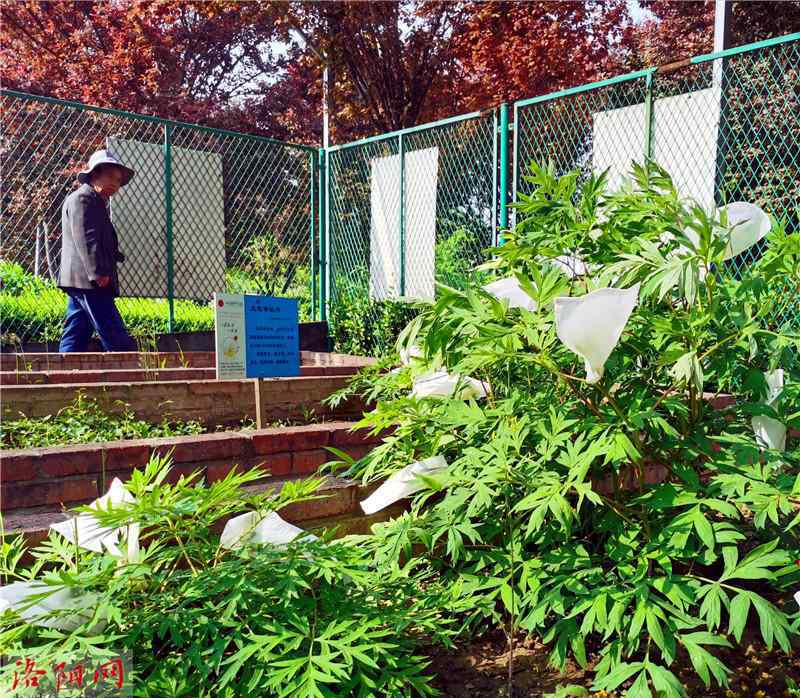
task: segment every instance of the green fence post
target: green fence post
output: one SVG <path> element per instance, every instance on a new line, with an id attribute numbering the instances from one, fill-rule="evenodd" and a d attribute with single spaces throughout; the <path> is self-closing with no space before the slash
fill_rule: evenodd
<path id="1" fill-rule="evenodd" d="M 173 238 L 173 210 L 172 187 L 172 124 L 164 124 L 164 142 L 163 146 L 164 158 L 164 175 L 165 207 L 166 219 L 165 224 L 166 246 L 167 280 L 168 320 L 168 332 L 172 334 L 174 325 L 174 277 Z"/>
<path id="2" fill-rule="evenodd" d="M 400 181 L 399 231 L 400 291 L 400 297 L 405 296 L 405 145 L 403 132 L 399 134 Z"/>
<path id="3" fill-rule="evenodd" d="M 499 127 L 498 110 L 494 108 L 493 113 L 493 143 L 492 166 L 492 207 L 491 220 L 493 239 L 493 245 L 497 246 L 499 241 L 498 222 L 498 160 L 499 156 L 498 143 L 498 131 Z"/>
<path id="4" fill-rule="evenodd" d="M 319 205 L 318 219 L 319 241 L 318 266 L 319 272 L 319 317 L 322 322 L 327 321 L 327 296 L 326 292 L 327 276 L 327 243 L 326 236 L 327 218 L 326 214 L 329 182 L 328 175 L 329 163 L 326 157 L 326 151 L 321 148 L 318 152 L 319 191 L 318 195 Z"/>
<path id="5" fill-rule="evenodd" d="M 653 127 L 654 121 L 653 98 L 653 84 L 654 70 L 647 71 L 645 86 L 646 91 L 645 98 L 645 160 L 651 160 L 653 156 Z"/>
<path id="6" fill-rule="evenodd" d="M 310 228 L 309 232 L 310 240 L 310 257 L 309 261 L 310 271 L 311 316 L 312 321 L 317 319 L 317 269 L 316 238 L 315 195 L 316 191 L 315 182 L 317 175 L 317 154 L 311 151 L 310 156 Z"/>
<path id="7" fill-rule="evenodd" d="M 501 230 L 507 229 L 508 225 L 508 145 L 509 117 L 508 104 L 503 102 L 500 106 L 500 215 L 499 226 Z"/>

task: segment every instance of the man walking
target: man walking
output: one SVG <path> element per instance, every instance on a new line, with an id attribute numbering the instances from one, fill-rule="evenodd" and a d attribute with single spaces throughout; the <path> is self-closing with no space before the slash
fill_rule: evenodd
<path id="1" fill-rule="evenodd" d="M 119 250 L 117 234 L 111 222 L 108 209 L 108 200 L 135 175 L 134 171 L 126 166 L 109 150 L 99 150 L 92 155 L 85 170 L 77 174 L 81 186 L 66 197 L 62 210 L 62 244 L 59 286 L 69 297 L 63 333 L 59 348 L 59 352 L 85 352 L 95 330 L 105 351 L 134 351 L 137 347 L 125 327 L 114 300 L 119 294 L 117 264 L 125 260 Z"/>

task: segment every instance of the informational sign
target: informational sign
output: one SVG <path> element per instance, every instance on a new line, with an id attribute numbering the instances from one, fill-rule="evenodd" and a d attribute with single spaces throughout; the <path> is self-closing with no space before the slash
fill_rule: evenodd
<path id="1" fill-rule="evenodd" d="M 215 322 L 216 375 L 219 380 L 246 378 L 245 304 L 243 295 L 214 293 Z"/>
<path id="2" fill-rule="evenodd" d="M 246 343 L 246 377 L 265 377 L 300 376 L 299 349 L 298 300 L 292 299 L 245 295 L 244 300 Z"/>
<path id="3" fill-rule="evenodd" d="M 217 378 L 221 380 L 232 379 L 296 376 L 300 373 L 298 310 L 297 300 L 264 296 L 225 294 L 214 293 L 216 366 Z"/>

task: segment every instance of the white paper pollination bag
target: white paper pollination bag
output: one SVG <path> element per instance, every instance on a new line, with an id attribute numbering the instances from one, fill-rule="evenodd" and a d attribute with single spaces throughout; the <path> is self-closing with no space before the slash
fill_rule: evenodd
<path id="1" fill-rule="evenodd" d="M 486 284 L 483 288 L 486 292 L 494 296 L 500 300 L 507 300 L 509 304 L 509 308 L 520 308 L 531 311 L 535 311 L 537 306 L 535 301 L 522 289 L 518 280 L 514 277 L 509 277 Z"/>
<path id="2" fill-rule="evenodd" d="M 560 297 L 555 299 L 555 318 L 557 334 L 560 340 L 571 350 L 584 359 L 587 383 L 596 383 L 602 378 L 604 371 L 604 364 L 619 341 L 623 330 L 638 300 L 639 284 L 627 289 L 600 289 L 580 297 Z"/>
<path id="3" fill-rule="evenodd" d="M 771 223 L 767 214 L 758 206 L 745 202 L 735 202 L 717 209 L 716 218 L 723 234 L 729 237 L 724 259 L 730 259 L 740 254 L 764 238 L 771 231 Z M 722 219 L 727 218 L 727 226 L 722 228 Z"/>
<path id="4" fill-rule="evenodd" d="M 71 632 L 91 618 L 98 601 L 98 595 L 91 593 L 77 593 L 68 588 L 47 585 L 39 581 L 26 582 L 21 581 L 0 587 L 0 615 L 7 610 L 14 610 L 25 620 L 32 624 L 65 632 Z M 92 628 L 92 632 L 101 632 L 106 623 L 98 623 Z M 48 614 L 56 611 L 63 612 L 59 615 L 44 619 Z M 38 595 L 43 595 L 41 599 L 34 600 Z"/>
<path id="5" fill-rule="evenodd" d="M 82 513 L 76 516 L 61 522 L 53 523 L 50 527 L 70 542 L 90 551 L 101 553 L 107 551 L 116 557 L 125 557 L 132 562 L 136 559 L 139 549 L 139 524 L 116 528 L 102 527 L 95 516 L 89 513 Z M 92 502 L 89 507 L 98 510 L 105 510 L 125 504 L 135 504 L 135 498 L 127 491 L 119 478 L 114 478 L 106 494 Z M 119 549 L 120 538 L 125 538 L 127 545 L 127 555 Z"/>
<path id="6" fill-rule="evenodd" d="M 443 456 L 436 456 L 412 463 L 392 475 L 370 496 L 359 504 L 366 515 L 375 513 L 426 488 L 426 484 L 418 476 L 433 476 L 443 472 L 449 467 Z"/>
<path id="7" fill-rule="evenodd" d="M 231 518 L 226 524 L 220 537 L 220 546 L 227 549 L 237 549 L 247 545 L 262 544 L 285 545 L 302 536 L 302 540 L 316 540 L 317 537 L 290 523 L 281 518 L 276 512 L 271 512 L 265 516 L 257 512 L 253 511 Z"/>
<path id="8" fill-rule="evenodd" d="M 764 415 L 752 416 L 751 424 L 757 440 L 762 447 L 783 451 L 785 451 L 787 430 L 786 426 L 777 419 Z M 768 389 L 768 393 L 763 403 L 771 408 L 775 406 L 784 386 L 784 369 L 777 369 L 765 374 Z"/>
<path id="9" fill-rule="evenodd" d="M 479 398 L 486 397 L 488 385 L 476 379 L 449 373 L 442 369 L 437 371 L 430 372 L 418 377 L 414 380 L 411 395 L 418 398 L 431 397 L 439 397 L 460 399 Z"/>

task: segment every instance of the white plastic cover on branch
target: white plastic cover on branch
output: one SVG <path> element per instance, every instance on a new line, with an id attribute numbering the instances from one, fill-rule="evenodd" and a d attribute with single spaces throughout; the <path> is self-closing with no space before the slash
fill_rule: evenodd
<path id="1" fill-rule="evenodd" d="M 727 240 L 727 244 L 723 259 L 728 260 L 740 254 L 764 238 L 771 231 L 771 222 L 768 215 L 758 206 L 745 202 L 735 202 L 716 209 L 714 216 L 716 223 L 714 230 L 716 236 Z M 688 228 L 683 231 L 686 236 L 696 247 L 699 243 L 699 237 L 696 231 Z M 671 239 L 671 235 L 667 232 L 662 238 L 663 242 Z M 722 220 L 727 220 L 724 226 Z"/>
<path id="2" fill-rule="evenodd" d="M 518 280 L 514 277 L 509 277 L 486 284 L 483 288 L 486 292 L 494 296 L 500 300 L 507 300 L 510 308 L 520 308 L 532 311 L 536 310 L 537 304 L 522 288 Z"/>
<path id="3" fill-rule="evenodd" d="M 414 380 L 411 395 L 418 398 L 431 397 L 450 397 L 458 399 L 481 398 L 486 397 L 489 386 L 476 379 L 448 373 L 445 369 L 441 369 L 420 376 Z"/>
<path id="4" fill-rule="evenodd" d="M 751 422 L 758 443 L 763 447 L 781 451 L 785 451 L 787 429 L 785 425 L 777 419 L 764 415 L 753 416 Z M 768 388 L 768 393 L 764 402 L 767 406 L 774 407 L 784 387 L 784 369 L 778 369 L 764 374 Z"/>
<path id="5" fill-rule="evenodd" d="M 0 614 L 7 610 L 14 610 L 25 620 L 32 624 L 69 633 L 91 618 L 98 601 L 98 595 L 91 593 L 77 593 L 68 588 L 45 585 L 41 581 L 24 582 L 20 581 L 0 587 Z M 56 611 L 67 612 L 60 615 L 47 618 L 41 617 Z M 91 630 L 100 632 L 105 624 L 99 624 Z M 46 594 L 43 598 L 33 601 L 33 597 Z"/>
<path id="6" fill-rule="evenodd" d="M 558 337 L 568 348 L 584 359 L 588 383 L 596 383 L 603 377 L 605 363 L 618 343 L 625 326 L 638 300 L 639 283 L 628 289 L 600 289 L 580 297 L 560 297 L 555 300 L 555 320 Z"/>
<path id="7" fill-rule="evenodd" d="M 379 511 L 426 488 L 426 483 L 417 476 L 431 477 L 444 472 L 449 467 L 443 456 L 435 456 L 430 458 L 412 463 L 392 475 L 370 496 L 359 504 L 364 512 L 369 515 Z"/>
<path id="8" fill-rule="evenodd" d="M 771 231 L 771 222 L 768 215 L 758 206 L 745 202 L 734 202 L 718 209 L 716 218 L 728 239 L 728 243 L 724 259 L 730 259 L 740 254 L 764 238 Z M 723 228 L 722 223 L 723 218 L 727 219 L 727 226 Z"/>
<path id="9" fill-rule="evenodd" d="M 124 537 L 127 543 L 127 559 L 134 560 L 138 554 L 139 525 L 135 524 L 125 527 L 116 528 L 102 527 L 95 516 L 89 513 L 83 513 L 62 522 L 53 523 L 50 527 L 72 543 L 94 552 L 102 553 L 106 550 L 117 557 L 124 556 L 119 548 L 120 538 Z M 98 510 L 105 510 L 125 504 L 133 504 L 136 499 L 126 490 L 120 478 L 114 478 L 106 494 L 92 502 L 89 507 Z"/>
<path id="10" fill-rule="evenodd" d="M 257 512 L 253 511 L 231 518 L 226 524 L 220 537 L 220 546 L 227 549 L 236 549 L 246 545 L 262 544 L 285 545 L 301 536 L 305 539 L 313 540 L 317 537 L 282 519 L 276 512 L 271 512 L 265 516 Z"/>

